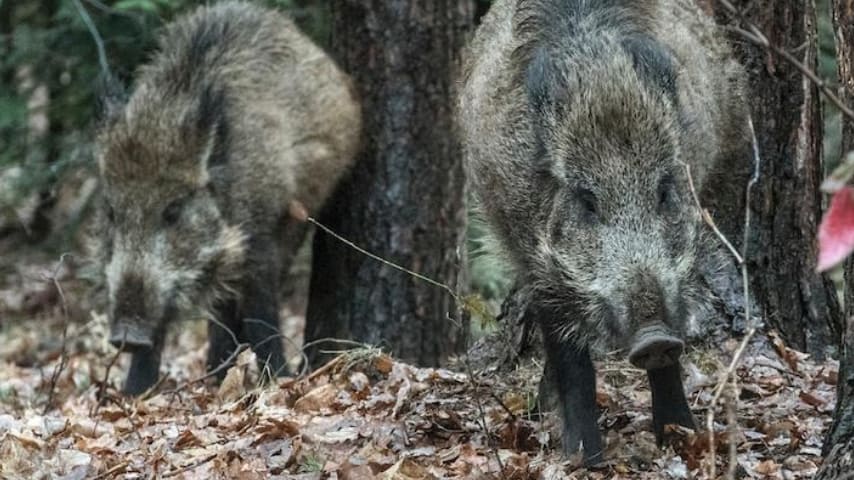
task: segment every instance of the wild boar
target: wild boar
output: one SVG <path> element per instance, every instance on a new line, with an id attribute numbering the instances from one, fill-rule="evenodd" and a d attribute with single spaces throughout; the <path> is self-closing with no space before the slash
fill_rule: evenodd
<path id="1" fill-rule="evenodd" d="M 588 464 L 601 460 L 602 442 L 597 423 L 594 368 L 589 351 L 604 347 L 625 349 L 631 363 L 647 371 L 651 387 L 655 435 L 661 442 L 666 424 L 695 425 L 684 393 L 679 363 L 686 333 L 695 329 L 699 313 L 712 310 L 698 267 L 715 249 L 692 198 L 686 164 L 698 191 L 704 187 L 711 171 L 750 162 L 744 74 L 717 27 L 689 0 L 496 0 L 469 48 L 460 94 L 458 117 L 465 150 L 467 175 L 482 212 L 522 282 L 533 291 L 532 313 L 538 317 L 545 343 L 547 372 L 553 372 L 563 418 L 563 450 L 568 456 L 582 448 Z"/>
<path id="2" fill-rule="evenodd" d="M 116 95 L 106 96 L 95 144 L 103 196 L 98 250 L 105 277 L 112 344 L 133 353 L 124 391 L 131 394 L 141 394 L 158 380 L 161 352 L 168 325 L 184 317 L 201 314 L 210 319 L 208 366 L 213 371 L 229 358 L 241 342 L 251 345 L 267 378 L 287 372 L 278 322 L 279 283 L 306 231 L 303 225 L 288 216 L 289 206 L 299 202 L 310 212 L 317 211 L 356 158 L 361 127 L 360 107 L 347 76 L 283 14 L 245 2 L 227 2 L 199 8 L 167 25 L 160 36 L 157 50 L 137 74 L 132 92 L 124 101 Z"/>

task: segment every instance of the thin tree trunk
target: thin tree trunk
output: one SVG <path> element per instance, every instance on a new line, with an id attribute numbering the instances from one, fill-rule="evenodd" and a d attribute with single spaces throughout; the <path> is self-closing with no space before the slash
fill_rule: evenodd
<path id="1" fill-rule="evenodd" d="M 762 315 L 793 347 L 823 358 L 827 347 L 837 345 L 841 328 L 841 315 L 834 286 L 829 277 L 815 273 L 817 254 L 816 235 L 822 200 L 818 187 L 823 177 L 821 158 L 822 124 L 818 89 L 792 65 L 772 52 L 733 33 L 738 54 L 749 74 L 751 108 L 761 159 L 758 181 L 752 189 L 750 205 L 752 219 L 748 239 L 747 258 L 753 295 Z M 746 15 L 743 19 L 759 28 L 773 45 L 792 53 L 808 68 L 815 70 L 817 65 L 817 38 L 814 0 L 771 0 L 763 2 L 739 0 L 732 3 Z M 749 25 L 726 11 L 719 1 L 713 4 L 721 22 L 749 30 Z M 740 244 L 743 230 L 737 230 L 733 240 Z M 746 187 L 748 177 L 732 180 Z M 741 216 L 734 225 L 743 225 Z"/>
<path id="2" fill-rule="evenodd" d="M 845 266 L 845 315 L 847 326 L 844 336 L 837 391 L 837 401 L 833 423 L 824 443 L 823 452 L 826 456 L 822 469 L 817 478 L 822 479 L 842 478 L 842 472 L 850 472 L 854 478 L 854 421 L 854 259 L 849 259 Z M 841 86 L 838 93 L 847 106 L 854 107 L 854 0 L 833 0 L 833 16 L 836 39 L 838 70 Z M 843 117 L 842 148 L 843 153 L 854 150 L 854 121 Z"/>
<path id="3" fill-rule="evenodd" d="M 456 289 L 465 261 L 461 256 L 465 228 L 464 183 L 460 149 L 453 126 L 454 72 L 460 49 L 473 26 L 474 5 L 471 0 L 333 0 L 332 51 L 344 69 L 352 74 L 362 99 L 365 130 L 363 150 L 351 176 L 341 186 L 321 216 L 321 221 L 338 233 L 375 254 Z M 468 326 L 466 319 L 450 320 L 457 308 L 449 292 L 362 255 L 320 230 L 314 240 L 314 256 L 306 330 L 306 342 L 327 338 L 342 338 L 382 346 L 404 360 L 423 365 L 437 365 L 450 354 L 463 350 Z M 318 350 L 330 349 L 331 345 L 320 343 L 308 349 L 314 364 L 319 360 Z"/>

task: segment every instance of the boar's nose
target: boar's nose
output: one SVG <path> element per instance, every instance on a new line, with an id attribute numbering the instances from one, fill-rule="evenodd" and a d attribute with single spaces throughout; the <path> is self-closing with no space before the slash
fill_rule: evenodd
<path id="1" fill-rule="evenodd" d="M 677 363 L 684 349 L 684 342 L 672 334 L 664 324 L 653 324 L 638 329 L 630 344 L 629 361 L 636 367 L 648 370 L 663 368 Z"/>
<path id="2" fill-rule="evenodd" d="M 109 341 L 112 345 L 125 351 L 133 351 L 145 349 L 152 349 L 154 346 L 154 333 L 152 328 L 130 320 L 120 320 L 112 327 Z"/>

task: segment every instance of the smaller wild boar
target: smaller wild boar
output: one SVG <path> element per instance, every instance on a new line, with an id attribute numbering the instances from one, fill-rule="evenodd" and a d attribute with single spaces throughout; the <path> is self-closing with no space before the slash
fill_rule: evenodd
<path id="1" fill-rule="evenodd" d="M 632 364 L 647 371 L 652 393 L 653 429 L 661 443 L 667 423 L 693 427 L 695 422 L 684 393 L 679 362 L 686 334 L 697 330 L 701 319 L 714 309 L 704 277 L 706 265 L 716 265 L 718 253 L 692 199 L 686 165 L 690 166 L 697 189 L 709 188 L 711 172 L 723 172 L 750 162 L 750 144 L 743 72 L 716 26 L 689 0 L 495 0 L 473 40 L 461 90 L 459 112 L 468 178 L 484 215 L 515 268 L 518 282 L 533 292 L 528 314 L 538 319 L 543 333 L 549 379 L 557 388 L 563 422 L 563 450 L 568 456 L 582 449 L 588 464 L 601 460 L 603 446 L 597 423 L 595 376 L 590 349 L 621 348 Z"/>
<path id="2" fill-rule="evenodd" d="M 166 26 L 151 60 L 139 69 L 133 91 L 126 100 L 109 95 L 102 99 L 102 115 L 95 143 L 103 196 L 96 247 L 105 278 L 112 343 L 133 354 L 124 391 L 137 395 L 156 383 L 166 328 L 177 319 L 200 313 L 210 318 L 208 368 L 213 370 L 229 359 L 240 342 L 251 345 L 267 378 L 287 372 L 278 322 L 279 283 L 304 235 L 306 228 L 287 215 L 291 202 L 299 202 L 309 211 L 317 211 L 354 160 L 361 129 L 360 109 L 347 76 L 287 18 L 276 11 L 241 2 L 227 2 L 199 8 Z"/>

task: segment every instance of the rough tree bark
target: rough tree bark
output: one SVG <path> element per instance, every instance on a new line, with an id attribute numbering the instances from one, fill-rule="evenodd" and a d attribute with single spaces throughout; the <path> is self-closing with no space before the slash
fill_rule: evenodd
<path id="1" fill-rule="evenodd" d="M 458 257 L 465 229 L 464 184 L 460 149 L 453 127 L 454 72 L 461 48 L 473 26 L 474 8 L 473 0 L 334 0 L 332 4 L 332 51 L 344 69 L 352 74 L 363 102 L 364 147 L 350 178 L 343 183 L 319 219 L 336 232 L 377 255 L 455 288 L 466 260 Z M 464 350 L 468 320 L 450 321 L 457 307 L 449 293 L 365 256 L 318 230 L 314 241 L 313 266 L 306 329 L 306 343 L 326 338 L 342 338 L 383 346 L 404 360 L 421 365 L 437 365 L 450 354 Z M 333 346 L 325 342 L 307 348 L 313 364 L 322 359 L 318 351 Z"/>
<path id="2" fill-rule="evenodd" d="M 816 479 L 843 479 L 846 472 L 854 479 L 854 320 L 854 259 L 849 259 L 845 266 L 845 315 L 847 327 L 843 337 L 843 345 L 837 391 L 837 403 L 834 415 L 834 420 L 823 446 L 825 461 Z M 854 0 L 833 0 L 833 18 L 836 37 L 837 58 L 840 83 L 839 96 L 849 107 L 854 107 Z M 843 153 L 854 150 L 854 121 L 843 117 L 842 148 Z"/>
<path id="3" fill-rule="evenodd" d="M 752 189 L 750 206 L 752 218 L 748 239 L 747 258 L 753 295 L 763 317 L 780 332 L 791 346 L 823 358 L 827 347 L 836 345 L 841 331 L 841 315 L 834 286 L 828 276 L 815 274 L 817 254 L 816 234 L 823 201 L 818 188 L 823 176 L 821 157 L 822 128 L 818 88 L 791 64 L 767 49 L 733 33 L 736 50 L 749 75 L 751 110 L 761 157 L 758 181 Z M 741 13 L 732 15 L 720 0 L 712 3 L 721 23 L 749 30 L 753 24 L 766 36 L 770 44 L 792 53 L 805 67 L 815 70 L 817 65 L 816 11 L 813 0 L 770 0 L 762 2 L 738 0 L 731 1 Z M 746 185 L 748 178 L 736 179 L 739 185 Z M 741 230 L 733 240 L 741 244 Z"/>

